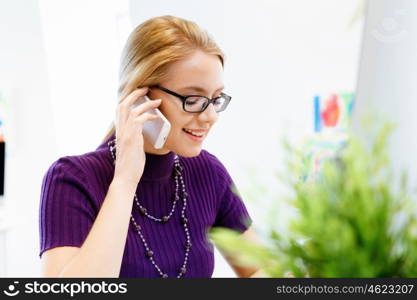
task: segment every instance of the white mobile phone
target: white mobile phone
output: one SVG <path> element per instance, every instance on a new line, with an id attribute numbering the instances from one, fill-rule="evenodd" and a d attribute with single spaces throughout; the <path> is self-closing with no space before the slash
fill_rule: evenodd
<path id="1" fill-rule="evenodd" d="M 160 111 L 160 110 L 156 108 L 149 111 L 151 113 L 158 116 L 158 118 L 154 120 L 149 120 L 144 123 L 143 130 L 144 135 L 153 146 L 156 149 L 161 149 L 165 143 L 171 128 L 171 124 L 166 118 Z M 144 96 L 135 103 L 132 108 L 151 100 L 146 96 Z"/>

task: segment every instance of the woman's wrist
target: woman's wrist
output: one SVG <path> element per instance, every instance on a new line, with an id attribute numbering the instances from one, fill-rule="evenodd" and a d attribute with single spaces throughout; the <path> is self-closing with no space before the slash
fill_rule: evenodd
<path id="1" fill-rule="evenodd" d="M 114 176 L 114 177 L 111 183 L 110 187 L 113 187 L 117 189 L 120 189 L 126 192 L 130 192 L 129 191 L 133 193 L 135 192 L 138 184 L 138 182 L 124 178 L 123 178 L 119 176 Z"/>

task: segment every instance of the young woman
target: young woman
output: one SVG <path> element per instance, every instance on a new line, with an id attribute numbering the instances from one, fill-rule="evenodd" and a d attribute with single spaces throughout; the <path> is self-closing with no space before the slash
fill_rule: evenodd
<path id="1" fill-rule="evenodd" d="M 224 93 L 223 76 L 224 55 L 212 39 L 193 22 L 170 16 L 152 18 L 140 25 L 131 33 L 123 52 L 120 71 L 119 103 L 116 110 L 115 122 L 103 142 L 95 151 L 81 155 L 64 157 L 53 163 L 45 175 L 42 186 L 40 212 L 40 254 L 43 264 L 43 276 L 54 277 L 211 277 L 214 266 L 213 245 L 207 240 L 207 232 L 212 227 L 218 226 L 231 228 L 242 232 L 245 237 L 252 238 L 251 221 L 243 202 L 234 192 L 233 182 L 224 166 L 215 156 L 202 149 L 202 143 L 216 121 L 220 112 L 227 108 L 232 98 Z M 142 134 L 144 123 L 155 118 L 148 110 L 158 108 L 171 123 L 171 130 L 163 148 L 157 150 Z M 240 267 L 234 263 L 234 257 L 225 256 L 239 277 L 248 277 L 257 272 L 256 268 Z M 136 101 L 145 95 L 154 100 L 132 108 Z"/>

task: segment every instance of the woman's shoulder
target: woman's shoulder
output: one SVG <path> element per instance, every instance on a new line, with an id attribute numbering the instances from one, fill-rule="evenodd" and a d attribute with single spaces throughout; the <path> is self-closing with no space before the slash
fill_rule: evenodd
<path id="1" fill-rule="evenodd" d="M 45 177 L 52 173 L 60 173 L 64 175 L 70 176 L 74 176 L 83 179 L 89 177 L 93 174 L 97 172 L 105 172 L 106 170 L 111 171 L 112 165 L 110 154 L 106 153 L 105 149 L 98 148 L 94 151 L 89 152 L 77 155 L 70 155 L 61 157 L 56 160 L 52 163 L 47 171 Z"/>

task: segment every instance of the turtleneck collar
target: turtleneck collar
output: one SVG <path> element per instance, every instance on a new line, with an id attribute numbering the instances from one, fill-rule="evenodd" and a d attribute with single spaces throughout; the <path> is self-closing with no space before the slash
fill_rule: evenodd
<path id="1" fill-rule="evenodd" d="M 175 153 L 171 151 L 167 154 L 161 155 L 146 153 L 146 160 L 143 174 L 141 180 L 158 180 L 169 179 L 172 175 L 174 164 Z M 111 140 L 115 138 L 115 134 L 114 134 L 98 147 L 98 149 L 102 149 L 106 148 L 108 151 L 108 147 L 107 143 Z"/>
<path id="2" fill-rule="evenodd" d="M 174 163 L 175 153 L 171 151 L 172 152 L 162 155 L 158 155 L 154 154 L 146 153 L 146 161 L 144 171 L 141 179 L 148 180 L 156 180 L 167 179 L 171 177 L 174 167 Z"/>

